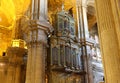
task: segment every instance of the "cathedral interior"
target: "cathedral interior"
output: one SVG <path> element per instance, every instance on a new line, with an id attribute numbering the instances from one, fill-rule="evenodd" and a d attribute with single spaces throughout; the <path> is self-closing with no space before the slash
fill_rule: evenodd
<path id="1" fill-rule="evenodd" d="M 120 67 L 120 0 L 0 0 L 0 82 L 3 83 L 120 83 L 120 73 L 119 75 Z"/>

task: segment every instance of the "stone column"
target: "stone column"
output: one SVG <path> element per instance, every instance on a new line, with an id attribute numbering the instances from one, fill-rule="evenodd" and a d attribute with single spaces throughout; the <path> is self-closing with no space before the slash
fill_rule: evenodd
<path id="1" fill-rule="evenodd" d="M 25 30 L 26 36 L 26 40 L 28 47 L 28 55 L 27 64 L 26 79 L 26 83 L 45 83 L 45 59 L 47 52 L 46 54 L 47 50 L 46 48 L 47 46 L 47 36 L 50 31 L 51 27 L 51 26 L 47 20 L 47 0 L 31 0 L 32 3 L 31 4 L 30 8 L 29 13 L 31 13 L 31 17 L 29 21 L 28 19 L 28 24 L 27 24 L 29 26 L 26 26 L 26 24 L 25 25 L 26 27 L 23 27 L 24 32 Z"/>
<path id="2" fill-rule="evenodd" d="M 116 32 L 117 30 L 115 29 L 120 28 L 120 26 L 118 26 L 120 23 L 119 23 L 115 21 L 119 18 L 119 14 L 115 13 L 116 9 L 114 10 L 112 9 L 116 6 L 114 5 L 116 1 L 116 0 L 115 1 L 111 0 L 96 0 L 96 6 L 97 16 L 98 26 L 98 30 L 100 38 L 100 42 L 102 54 L 102 58 L 104 67 L 105 77 L 105 83 L 119 83 L 120 81 L 120 74 L 118 73 L 120 70 L 120 51 L 119 47 L 120 48 L 119 44 L 120 40 L 118 40 L 119 38 L 118 39 L 118 34 Z M 116 19 L 114 18 L 117 17 Z"/>
<path id="3" fill-rule="evenodd" d="M 90 68 L 91 64 L 89 63 L 90 61 L 89 57 L 90 55 L 90 45 L 87 43 L 89 42 L 93 43 L 92 42 L 89 37 L 88 25 L 87 16 L 87 5 L 83 2 L 77 2 L 79 3 L 78 6 L 78 20 L 79 24 L 78 22 L 79 29 L 77 30 L 79 30 L 78 34 L 79 32 L 80 41 L 82 45 L 81 49 L 83 61 L 84 61 L 82 65 L 83 65 L 84 69 L 83 67 L 83 70 L 86 71 L 85 82 L 88 83 L 93 83 L 93 79 L 91 67 Z"/>
<path id="4" fill-rule="evenodd" d="M 28 47 L 28 55 L 27 64 L 26 79 L 26 83 L 45 83 L 45 59 L 47 52 L 46 54 L 47 50 L 46 48 L 47 46 L 47 36 L 50 31 L 51 26 L 47 20 L 47 0 L 31 0 L 31 4 L 29 10 L 30 8 L 29 13 L 31 13 L 27 15 L 31 15 L 31 17 L 29 21 L 28 20 L 28 24 L 25 24 L 25 27 L 23 27 L 23 31 L 25 31 L 26 35 L 26 40 Z"/>
<path id="5" fill-rule="evenodd" d="M 47 10 L 48 12 L 47 7 L 47 0 L 31 0 L 31 4 L 29 10 L 27 14 L 31 15 L 30 19 L 34 20 L 47 19 Z"/>
<path id="6" fill-rule="evenodd" d="M 48 28 L 44 26 L 44 27 L 40 24 L 36 22 L 35 25 L 36 25 L 35 28 L 33 24 L 31 24 L 31 28 L 28 32 L 28 38 L 27 42 L 28 48 L 28 52 L 27 71 L 26 76 L 27 74 L 26 79 L 26 83 L 45 83 L 45 59 L 47 50 L 46 46 L 47 48 L 47 34 L 46 34 L 48 30 L 47 30 Z M 33 23 L 32 21 L 31 23 Z"/>

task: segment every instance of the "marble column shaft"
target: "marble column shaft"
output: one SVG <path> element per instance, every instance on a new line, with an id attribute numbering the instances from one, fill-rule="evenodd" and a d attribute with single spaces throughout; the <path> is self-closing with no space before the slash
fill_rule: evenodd
<path id="1" fill-rule="evenodd" d="M 119 44 L 120 40 L 117 39 L 119 39 L 118 36 L 118 32 L 120 27 L 119 25 L 120 23 L 118 22 L 117 21 L 119 17 L 119 14 L 117 14 L 116 10 L 117 9 L 113 10 L 115 7 L 115 4 L 116 0 L 115 1 L 111 0 L 95 0 L 96 4 L 97 18 L 98 26 L 98 30 L 100 38 L 100 42 L 102 54 L 102 59 L 104 67 L 105 77 L 105 83 L 120 83 L 120 73 L 119 75 L 120 67 L 120 51 L 119 47 L 120 48 Z"/>

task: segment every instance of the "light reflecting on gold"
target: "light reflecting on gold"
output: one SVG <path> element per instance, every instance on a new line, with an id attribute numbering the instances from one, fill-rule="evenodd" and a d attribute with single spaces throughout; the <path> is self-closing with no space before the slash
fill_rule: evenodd
<path id="1" fill-rule="evenodd" d="M 13 28 L 10 26 L 13 26 L 16 20 L 20 18 L 20 16 L 22 16 L 27 9 L 30 3 L 30 0 L 0 0 L 0 27 L 9 27 L 9 29 Z"/>

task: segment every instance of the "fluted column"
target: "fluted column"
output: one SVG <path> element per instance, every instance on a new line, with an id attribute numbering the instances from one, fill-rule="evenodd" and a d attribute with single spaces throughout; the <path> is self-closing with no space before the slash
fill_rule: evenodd
<path id="1" fill-rule="evenodd" d="M 114 5 L 116 1 L 116 0 L 115 1 L 111 0 L 96 0 L 96 7 L 97 15 L 99 34 L 100 38 L 100 42 L 102 54 L 102 58 L 104 67 L 105 77 L 105 83 L 119 83 L 120 81 L 120 74 L 118 73 L 120 70 L 120 51 L 119 46 L 120 48 L 119 44 L 120 40 L 118 40 L 119 38 L 118 39 L 118 34 L 116 33 L 118 29 L 116 28 L 120 28 L 120 26 L 115 26 L 118 25 L 120 24 L 120 23 L 116 22 L 117 18 L 116 20 L 115 17 L 119 18 L 119 14 L 115 13 L 116 9 L 114 11 L 113 9 L 115 5 Z"/>
<path id="2" fill-rule="evenodd" d="M 112 5 L 111 6 L 112 10 L 114 15 L 113 15 L 115 23 L 115 27 L 120 27 L 120 22 L 119 24 L 120 20 L 120 1 L 118 0 L 111 0 Z M 115 28 L 117 33 L 118 40 L 120 40 L 120 32 L 119 33 L 120 29 L 120 28 Z M 120 41 L 119 42 L 119 48 L 120 46 Z"/>
<path id="3" fill-rule="evenodd" d="M 31 3 L 28 13 L 31 17 L 32 20 L 38 20 L 42 19 L 43 21 L 44 18 L 47 19 L 47 10 L 48 12 L 47 7 L 47 0 L 31 0 Z"/>
<path id="4" fill-rule="evenodd" d="M 87 40 L 88 37 L 89 38 L 88 23 L 87 16 L 87 5 L 82 5 L 81 11 L 82 13 L 83 26 L 84 30 L 83 28 L 83 34 Z"/>
<path id="5" fill-rule="evenodd" d="M 89 46 L 88 42 L 91 42 L 89 36 L 88 24 L 87 15 L 87 5 L 83 2 L 78 1 L 78 3 L 79 3 L 77 7 L 78 11 L 77 10 L 78 20 L 79 24 L 78 22 L 79 29 L 78 27 L 79 32 L 77 33 L 79 33 L 80 41 L 82 45 L 82 47 L 80 48 L 82 52 L 82 56 L 83 60 L 84 61 L 82 65 L 83 65 L 84 69 L 83 67 L 83 70 L 86 71 L 85 82 L 88 83 L 93 83 L 92 69 L 91 71 L 89 60 L 91 59 L 88 58 L 90 54 L 90 44 Z"/>

